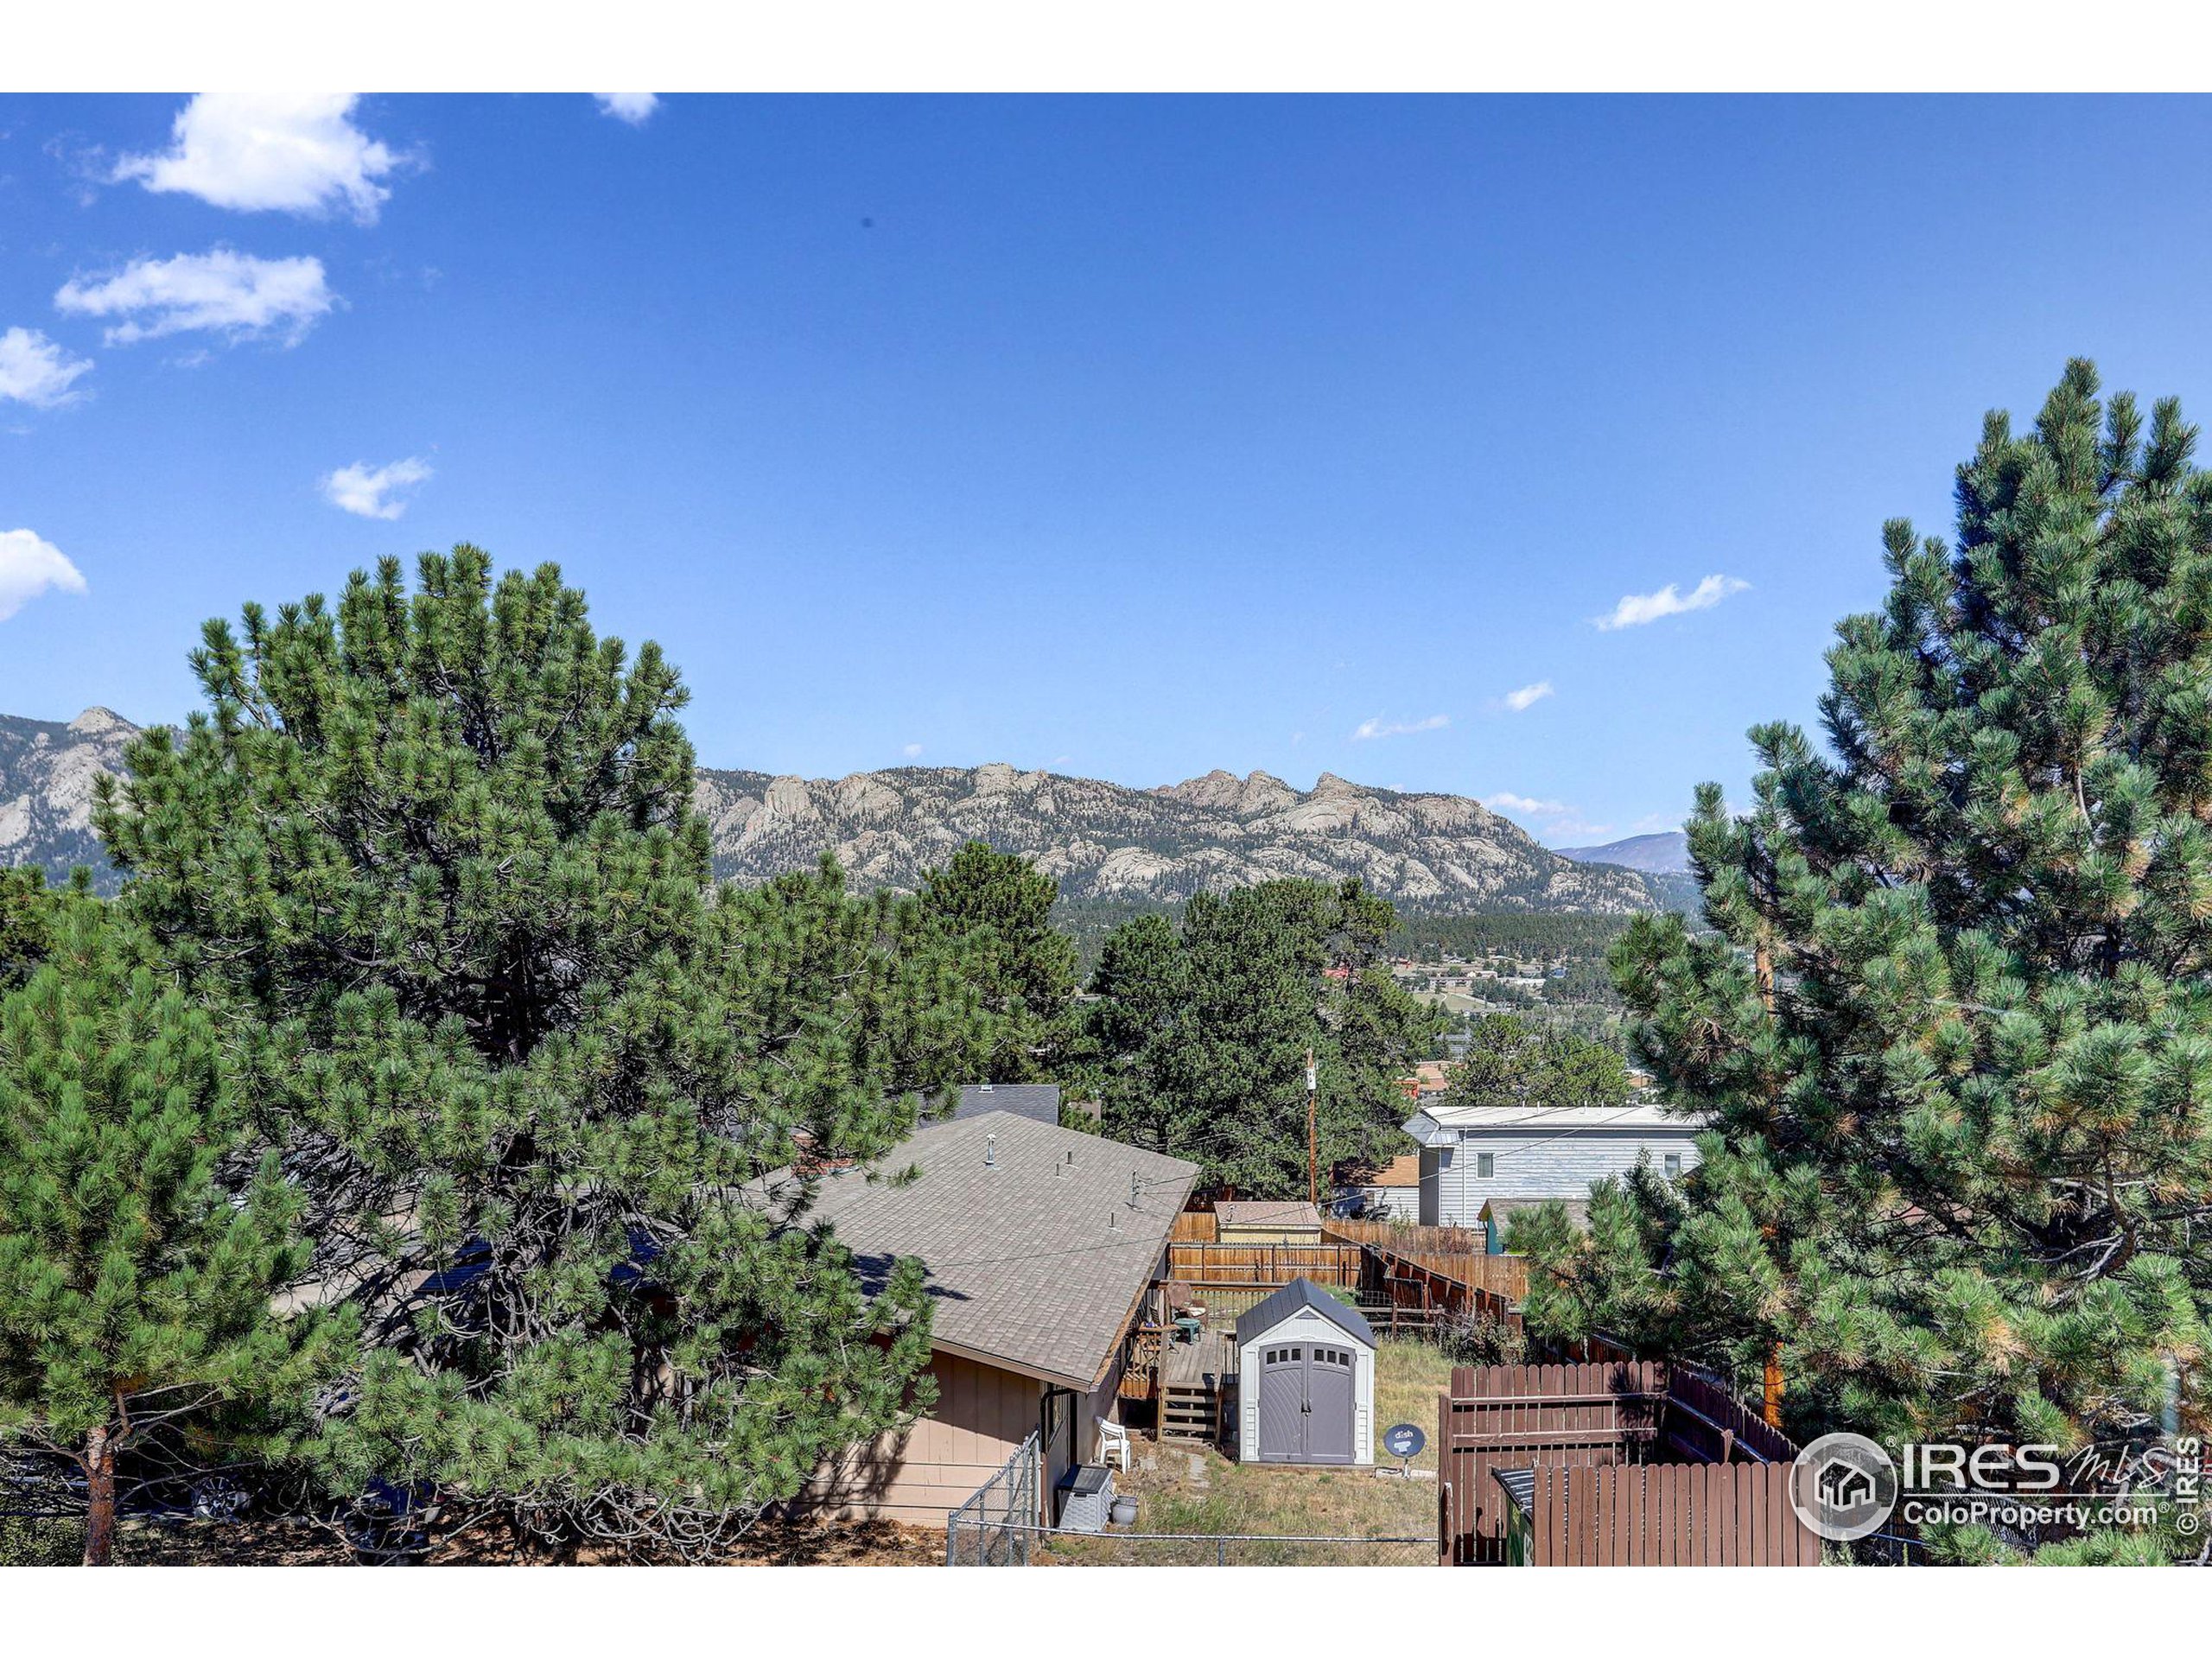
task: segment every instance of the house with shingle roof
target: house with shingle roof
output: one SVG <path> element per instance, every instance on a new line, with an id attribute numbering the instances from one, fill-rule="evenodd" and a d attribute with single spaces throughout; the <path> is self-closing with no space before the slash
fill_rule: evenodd
<path id="1" fill-rule="evenodd" d="M 1404 1126 L 1420 1147 L 1419 1221 L 1422 1225 L 1474 1227 L 1488 1205 L 1496 1219 L 1509 1201 L 1560 1199 L 1586 1201 L 1594 1181 L 1626 1174 L 1648 1158 L 1656 1172 L 1675 1179 L 1697 1166 L 1696 1137 L 1704 1124 L 1653 1101 L 1637 1099 L 1618 1105 L 1537 1107 L 1512 1104 L 1452 1104 L 1448 1096 L 1427 1105 Z"/>
<path id="2" fill-rule="evenodd" d="M 968 1118 L 995 1110 L 1008 1112 L 1057 1127 L 1060 1120 L 1061 1090 L 1057 1084 L 1016 1084 L 985 1083 L 961 1085 L 951 1114 L 954 1118 Z"/>
<path id="3" fill-rule="evenodd" d="M 938 1385 L 936 1406 L 910 1429 L 855 1449 L 817 1476 L 808 1503 L 819 1511 L 938 1524 L 1036 1433 L 1045 1452 L 1047 1493 L 1071 1465 L 1096 1461 L 1098 1420 L 1114 1417 L 1127 1339 L 1153 1286 L 1165 1277 L 1168 1234 L 1198 1174 L 1198 1166 L 1001 1109 L 926 1123 L 892 1154 L 886 1165 L 912 1176 L 887 1181 L 855 1166 L 823 1175 L 809 1212 L 854 1253 L 864 1280 L 880 1283 L 900 1256 L 924 1262 L 932 1309 L 931 1372 Z"/>

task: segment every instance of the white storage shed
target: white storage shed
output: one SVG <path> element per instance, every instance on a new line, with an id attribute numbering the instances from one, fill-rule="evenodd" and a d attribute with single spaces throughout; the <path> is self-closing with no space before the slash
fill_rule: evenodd
<path id="1" fill-rule="evenodd" d="M 1373 1465 L 1376 1338 L 1362 1315 L 1308 1279 L 1300 1278 L 1277 1290 L 1240 1316 L 1237 1321 L 1239 1456 L 1245 1462 Z"/>

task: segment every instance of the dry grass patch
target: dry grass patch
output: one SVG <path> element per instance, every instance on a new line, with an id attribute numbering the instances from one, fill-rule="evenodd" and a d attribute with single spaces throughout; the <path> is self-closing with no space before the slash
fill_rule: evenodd
<path id="1" fill-rule="evenodd" d="M 1212 1446 L 1140 1440 L 1132 1446 L 1135 1466 L 1126 1475 L 1116 1470 L 1116 1491 L 1138 1497 L 1141 1510 L 1134 1530 L 1142 1533 L 1282 1535 L 1411 1538 L 1419 1544 L 1358 1550 L 1230 1546 L 1231 1562 L 1282 1560 L 1305 1563 L 1433 1564 L 1437 1526 L 1435 1480 L 1387 1478 L 1366 1469 L 1313 1468 L 1239 1464 Z M 1386 1340 L 1378 1345 L 1376 1393 L 1376 1433 L 1400 1421 L 1416 1423 L 1433 1440 L 1437 1397 L 1448 1382 L 1450 1363 L 1435 1347 L 1419 1342 Z M 1054 1538 L 1049 1558 L 1074 1564 L 1137 1564 L 1198 1559 L 1178 1547 L 1113 1542 L 1108 1538 Z M 1433 1443 L 1412 1465 L 1433 1472 L 1437 1463 Z"/>

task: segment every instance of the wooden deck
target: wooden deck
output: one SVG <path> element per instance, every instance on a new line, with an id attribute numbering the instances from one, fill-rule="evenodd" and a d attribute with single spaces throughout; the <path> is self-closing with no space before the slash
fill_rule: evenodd
<path id="1" fill-rule="evenodd" d="M 1164 1436 L 1209 1441 L 1218 1440 L 1224 1433 L 1228 1404 L 1235 1394 L 1239 1355 L 1232 1332 L 1210 1330 L 1202 1332 L 1195 1343 L 1166 1344 L 1160 1356 L 1160 1433 Z"/>
<path id="2" fill-rule="evenodd" d="M 1207 1330 L 1201 1332 L 1196 1342 L 1164 1344 L 1161 1355 L 1161 1379 L 1163 1389 L 1213 1391 L 1223 1379 L 1234 1379 L 1238 1369 L 1238 1352 L 1232 1332 Z"/>

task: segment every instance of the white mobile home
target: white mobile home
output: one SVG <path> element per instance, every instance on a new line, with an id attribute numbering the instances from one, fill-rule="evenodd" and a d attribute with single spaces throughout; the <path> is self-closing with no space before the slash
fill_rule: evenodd
<path id="1" fill-rule="evenodd" d="M 1404 1126 L 1421 1146 L 1419 1220 L 1423 1225 L 1478 1227 L 1484 1205 L 1493 1200 L 1586 1199 L 1592 1183 L 1607 1176 L 1625 1174 L 1647 1154 L 1657 1172 L 1675 1176 L 1695 1166 L 1697 1122 L 1672 1115 L 1656 1103 L 1639 1102 L 1619 1107 L 1532 1108 L 1521 1106 L 1455 1106 L 1439 1101 L 1422 1110 Z"/>

